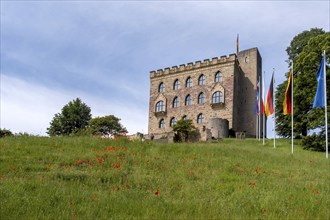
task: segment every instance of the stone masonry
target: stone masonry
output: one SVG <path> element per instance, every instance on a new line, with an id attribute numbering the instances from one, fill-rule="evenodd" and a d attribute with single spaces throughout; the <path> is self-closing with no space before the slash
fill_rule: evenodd
<path id="1" fill-rule="evenodd" d="M 230 130 L 242 132 L 246 132 L 247 137 L 255 137 L 256 133 L 256 116 L 254 113 L 256 84 L 257 80 L 262 77 L 262 60 L 257 48 L 252 48 L 238 53 L 204 60 L 203 62 L 199 61 L 185 65 L 175 66 L 150 72 L 150 92 L 148 133 L 154 135 L 156 139 L 166 135 L 172 131 L 171 123 L 184 117 L 192 120 L 196 128 L 198 128 L 201 135 L 201 140 L 208 140 L 211 127 L 207 127 L 209 120 L 217 118 L 228 120 Z M 198 103 L 198 98 L 201 93 L 204 93 L 205 99 L 204 103 Z M 190 94 L 191 100 L 190 105 L 186 105 L 186 99 Z M 199 85 L 202 74 L 205 80 L 203 85 Z M 216 94 L 221 94 L 220 100 L 214 98 Z M 188 84 L 188 78 L 191 78 L 191 83 L 189 87 Z M 175 88 L 175 81 L 180 85 Z M 157 109 L 160 103 L 164 106 Z M 221 77 L 216 79 L 216 74 Z M 204 118 L 198 121 L 198 117 Z"/>

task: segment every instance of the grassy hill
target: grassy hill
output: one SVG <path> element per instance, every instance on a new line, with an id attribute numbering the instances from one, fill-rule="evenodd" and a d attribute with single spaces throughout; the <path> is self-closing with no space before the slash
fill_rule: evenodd
<path id="1" fill-rule="evenodd" d="M 74 138 L 62 137 L 57 138 L 37 137 L 9 137 L 0 139 L 0 219 L 146 219 L 295 219 L 329 219 L 330 193 L 329 179 L 330 181 L 329 162 L 323 153 L 302 150 L 297 143 L 292 157 L 290 140 L 277 140 L 277 149 L 273 148 L 272 141 L 268 140 L 264 147 L 261 141 L 249 139 L 245 140 L 226 139 L 217 143 L 198 143 L 164 144 L 148 142 L 131 142 L 125 139 L 117 140 L 109 140 L 85 137 Z"/>

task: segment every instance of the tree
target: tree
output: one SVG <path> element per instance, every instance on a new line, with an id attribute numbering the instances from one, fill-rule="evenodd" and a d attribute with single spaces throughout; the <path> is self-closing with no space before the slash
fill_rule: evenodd
<path id="1" fill-rule="evenodd" d="M 127 130 L 119 121 L 121 120 L 113 115 L 109 115 L 107 116 L 99 117 L 91 119 L 88 124 L 90 129 L 91 129 L 93 134 L 99 133 L 102 134 L 116 134 L 124 132 L 127 132 Z"/>
<path id="2" fill-rule="evenodd" d="M 88 124 L 88 123 L 91 118 L 91 111 L 90 107 L 89 107 L 78 98 L 74 99 L 76 100 L 71 101 L 66 105 L 62 108 L 61 113 L 56 113 L 53 119 L 50 123 L 50 127 L 48 129 L 47 127 L 47 132 L 50 136 L 65 135 L 69 135 L 81 129 L 85 128 Z"/>
<path id="3" fill-rule="evenodd" d="M 286 62 L 290 63 L 290 60 L 294 60 L 302 51 L 304 47 L 308 44 L 309 39 L 315 36 L 317 36 L 325 33 L 322 29 L 318 28 L 311 28 L 310 30 L 306 30 L 299 34 L 293 38 L 290 44 L 291 45 L 287 47 L 286 51 L 288 55 L 288 61 Z"/>
<path id="4" fill-rule="evenodd" d="M 294 84 L 293 88 L 294 96 L 294 130 L 296 136 L 306 136 L 309 130 L 317 128 L 324 129 L 324 109 L 311 109 L 317 85 L 316 77 L 316 73 L 319 67 L 323 50 L 325 50 L 328 55 L 330 51 L 330 32 L 325 33 L 322 29 L 314 28 L 309 31 L 305 31 L 294 37 L 287 49 L 288 57 L 289 59 L 293 59 L 294 67 L 294 71 L 293 75 L 294 79 Z M 284 116 L 282 109 L 287 80 L 277 87 L 276 98 L 276 130 L 280 136 L 291 137 L 291 116 Z M 329 71 L 327 71 L 327 83 L 329 86 Z M 327 96 L 329 99 L 329 90 Z"/>
<path id="5" fill-rule="evenodd" d="M 0 129 L 0 138 L 6 137 L 9 136 L 13 136 L 13 134 L 10 130 L 3 128 L 5 129 Z"/>
<path id="6" fill-rule="evenodd" d="M 196 129 L 195 128 L 193 124 L 192 120 L 188 119 L 181 119 L 177 121 L 175 125 L 173 125 L 173 131 L 177 132 L 177 134 L 180 142 L 181 141 L 187 141 L 189 137 L 189 133 Z"/>

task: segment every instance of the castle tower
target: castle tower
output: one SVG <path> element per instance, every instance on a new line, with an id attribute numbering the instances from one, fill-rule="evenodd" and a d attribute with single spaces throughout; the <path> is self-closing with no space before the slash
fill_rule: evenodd
<path id="1" fill-rule="evenodd" d="M 241 118 L 240 119 L 240 126 L 239 130 L 246 131 L 248 136 L 256 136 L 256 115 L 254 112 L 256 97 L 256 93 L 257 81 L 260 80 L 261 90 L 263 80 L 262 71 L 262 59 L 259 52 L 257 48 L 253 48 L 247 50 L 241 51 L 237 54 L 237 58 L 239 63 L 239 66 L 244 73 L 244 76 L 241 80 L 239 84 L 241 91 L 244 95 L 240 97 L 240 106 L 241 110 L 245 114 L 240 114 Z M 262 116 L 259 122 L 262 128 Z M 259 92 L 263 95 L 261 91 Z"/>
<path id="2" fill-rule="evenodd" d="M 181 64 L 179 67 L 175 66 L 150 72 L 150 92 L 148 133 L 153 134 L 158 138 L 172 131 L 172 127 L 177 120 L 184 118 L 191 119 L 200 132 L 202 141 L 208 139 L 208 132 L 211 133 L 207 125 L 215 123 L 207 123 L 212 119 L 220 119 L 227 120 L 229 128 L 235 131 L 245 131 L 248 136 L 255 136 L 256 122 L 256 117 L 254 111 L 256 80 L 259 73 L 261 76 L 261 57 L 256 47 L 235 54 L 207 59 L 193 63 Z"/>

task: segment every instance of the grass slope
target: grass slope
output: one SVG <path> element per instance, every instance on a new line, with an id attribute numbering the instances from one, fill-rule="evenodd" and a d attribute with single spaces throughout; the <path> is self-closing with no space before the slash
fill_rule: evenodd
<path id="1" fill-rule="evenodd" d="M 108 140 L 84 137 L 74 138 L 62 137 L 58 138 L 36 137 L 9 137 L 0 139 L 0 219 L 150 219 L 329 219 L 329 183 L 330 177 L 329 162 L 323 153 L 305 151 L 296 145 L 294 157 L 291 153 L 291 146 L 289 140 L 278 140 L 276 150 L 272 145 L 272 141 L 268 140 L 265 146 L 258 140 L 240 140 L 226 139 L 218 143 L 161 144 L 144 142 L 130 142 L 125 139 L 117 140 Z"/>

